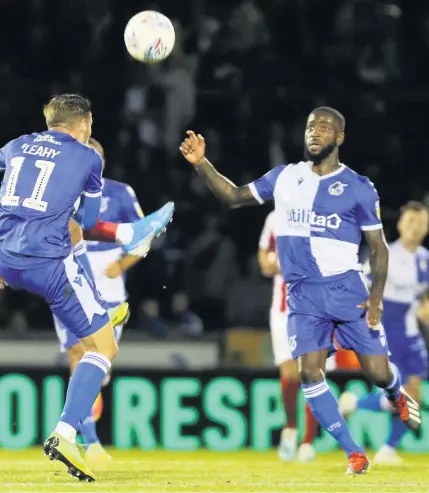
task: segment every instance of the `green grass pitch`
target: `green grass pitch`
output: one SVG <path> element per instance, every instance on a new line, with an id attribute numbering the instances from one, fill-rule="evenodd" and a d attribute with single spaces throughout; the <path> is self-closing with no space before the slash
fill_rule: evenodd
<path id="1" fill-rule="evenodd" d="M 81 483 L 67 475 L 64 465 L 45 459 L 41 447 L 25 451 L 12 451 L 0 450 L 0 492 L 68 493 L 77 492 L 104 493 L 169 492 L 298 492 L 302 493 L 383 492 L 429 492 L 429 467 L 428 457 L 424 455 L 406 455 L 404 466 L 373 466 L 365 476 L 345 476 L 346 462 L 344 454 L 339 452 L 321 455 L 312 464 L 284 463 L 279 461 L 275 451 L 264 452 L 244 451 L 226 453 L 205 451 L 189 452 L 170 452 L 159 450 L 151 452 L 110 450 L 115 461 L 108 464 L 101 464 L 93 470 L 97 473 L 97 481 L 91 484 Z"/>

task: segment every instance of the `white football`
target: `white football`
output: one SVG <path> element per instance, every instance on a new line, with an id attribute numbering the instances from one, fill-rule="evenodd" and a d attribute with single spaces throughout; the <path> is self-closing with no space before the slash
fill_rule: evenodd
<path id="1" fill-rule="evenodd" d="M 129 20 L 125 29 L 124 36 L 125 43 L 127 50 L 132 57 L 140 62 L 151 63 L 156 63 L 163 60 L 169 56 L 173 49 L 175 42 L 175 33 L 174 28 L 169 18 L 160 13 L 153 11 L 144 11 L 135 15 Z"/>

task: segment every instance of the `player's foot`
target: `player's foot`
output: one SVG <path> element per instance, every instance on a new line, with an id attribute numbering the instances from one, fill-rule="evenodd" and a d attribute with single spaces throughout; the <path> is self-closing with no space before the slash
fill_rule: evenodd
<path id="1" fill-rule="evenodd" d="M 353 393 L 349 391 L 347 391 L 342 394 L 341 395 L 339 399 L 339 409 L 342 415 L 347 417 L 351 414 L 356 410 L 357 406 L 358 397 Z"/>
<path id="2" fill-rule="evenodd" d="M 316 456 L 316 453 L 314 448 L 312 444 L 306 443 L 302 443 L 299 448 L 298 451 L 297 456 L 297 460 L 300 462 L 309 462 L 314 460 Z"/>
<path id="3" fill-rule="evenodd" d="M 293 428 L 285 428 L 282 430 L 280 442 L 278 450 L 278 455 L 281 460 L 287 461 L 291 461 L 295 457 L 297 450 L 297 429 Z"/>
<path id="4" fill-rule="evenodd" d="M 380 449 L 375 455 L 373 460 L 375 464 L 388 465 L 401 465 L 404 461 L 398 454 L 396 449 L 388 445 L 383 445 Z"/>
<path id="5" fill-rule="evenodd" d="M 393 405 L 395 411 L 399 413 L 401 419 L 406 425 L 410 429 L 416 432 L 420 429 L 421 425 L 421 416 L 420 407 L 418 403 L 407 393 L 403 387 L 400 388 L 401 395 L 395 401 L 391 401 Z"/>
<path id="6" fill-rule="evenodd" d="M 146 256 L 150 249 L 153 239 L 161 234 L 166 230 L 168 223 L 172 221 L 174 210 L 174 202 L 169 202 L 163 206 L 163 207 L 151 214 L 139 220 L 132 223 L 133 233 L 133 237 L 131 242 L 123 246 L 125 252 L 131 255 L 142 257 Z"/>
<path id="7" fill-rule="evenodd" d="M 44 449 L 45 456 L 49 456 L 50 460 L 58 460 L 67 466 L 69 474 L 77 478 L 81 481 L 91 482 L 95 480 L 95 476 L 83 459 L 79 446 L 74 442 L 69 441 L 57 432 L 53 432 L 45 442 L 43 447 Z"/>
<path id="8" fill-rule="evenodd" d="M 119 305 L 109 309 L 108 312 L 113 328 L 114 328 L 118 325 L 125 325 L 129 319 L 130 313 L 130 309 L 129 304 L 125 301 Z"/>
<path id="9" fill-rule="evenodd" d="M 348 460 L 348 467 L 346 473 L 346 475 L 354 474 L 357 475 L 365 474 L 369 467 L 370 463 L 368 459 L 364 454 L 355 452 L 349 455 Z"/>
<path id="10" fill-rule="evenodd" d="M 88 462 L 108 462 L 112 460 L 112 457 L 110 456 L 99 442 L 93 443 L 89 445 L 86 451 L 86 458 Z"/>

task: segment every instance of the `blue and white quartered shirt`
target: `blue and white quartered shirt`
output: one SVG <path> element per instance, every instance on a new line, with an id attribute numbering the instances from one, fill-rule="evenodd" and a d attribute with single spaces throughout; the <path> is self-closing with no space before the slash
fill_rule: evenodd
<path id="1" fill-rule="evenodd" d="M 361 239 L 361 231 L 377 230 L 382 228 L 379 209 L 379 197 L 371 181 L 342 164 L 339 169 L 327 175 L 319 176 L 312 169 L 312 164 L 308 162 L 301 162 L 297 164 L 279 165 L 249 185 L 256 200 L 261 203 L 274 199 L 275 207 L 275 223 L 277 248 L 282 272 L 286 282 L 291 283 L 304 280 L 310 282 L 330 282 L 333 276 L 341 275 L 349 271 L 362 271 L 358 256 L 358 251 Z"/>

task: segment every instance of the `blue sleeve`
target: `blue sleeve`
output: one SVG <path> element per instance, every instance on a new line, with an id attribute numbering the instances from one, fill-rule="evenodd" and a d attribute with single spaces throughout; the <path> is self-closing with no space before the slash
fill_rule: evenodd
<path id="1" fill-rule="evenodd" d="M 261 204 L 269 200 L 273 200 L 273 195 L 276 182 L 280 174 L 286 166 L 284 165 L 279 165 L 274 168 L 261 177 L 249 184 L 249 187 L 255 199 Z"/>
<path id="2" fill-rule="evenodd" d="M 127 184 L 123 189 L 121 205 L 121 220 L 124 222 L 133 222 L 145 216 L 144 215 L 141 207 L 138 201 L 135 193 L 133 189 Z"/>
<path id="3" fill-rule="evenodd" d="M 102 159 L 100 155 L 95 151 L 91 149 L 93 152 L 93 161 L 91 170 L 86 183 L 84 187 L 83 195 L 87 197 L 94 197 L 102 195 Z"/>
<path id="4" fill-rule="evenodd" d="M 380 203 L 378 194 L 372 182 L 366 177 L 358 191 L 357 197 L 356 212 L 357 223 L 363 231 L 368 231 L 382 229 L 382 224 L 380 210 Z"/>
<path id="5" fill-rule="evenodd" d="M 101 202 L 101 195 L 93 196 L 83 195 L 78 209 L 76 213 L 73 218 L 84 230 L 91 229 L 95 226 L 99 217 L 99 214 Z"/>

